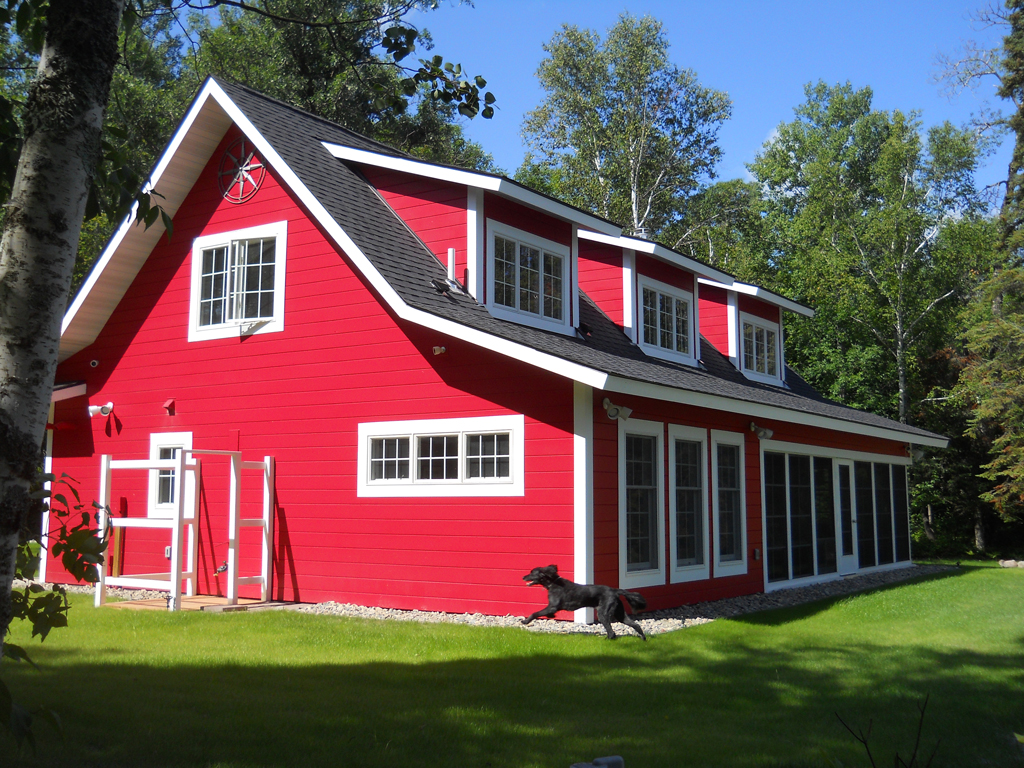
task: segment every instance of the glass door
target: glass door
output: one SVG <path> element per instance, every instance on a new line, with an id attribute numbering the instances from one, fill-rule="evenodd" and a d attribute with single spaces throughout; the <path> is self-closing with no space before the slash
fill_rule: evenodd
<path id="1" fill-rule="evenodd" d="M 858 567 L 857 545 L 858 539 L 854 498 L 853 463 L 848 461 L 837 461 L 836 506 L 836 524 L 838 533 L 838 571 L 842 576 L 855 572 Z"/>

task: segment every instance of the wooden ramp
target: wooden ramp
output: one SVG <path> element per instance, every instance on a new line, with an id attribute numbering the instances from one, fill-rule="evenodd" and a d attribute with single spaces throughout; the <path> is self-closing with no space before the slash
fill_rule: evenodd
<path id="1" fill-rule="evenodd" d="M 231 605 L 227 597 L 215 596 L 181 596 L 180 610 L 189 611 L 206 611 L 215 612 L 280 609 L 289 607 L 294 604 L 275 602 L 266 602 L 255 599 L 237 598 L 237 604 Z M 116 602 L 104 602 L 105 607 L 124 609 L 151 610 L 167 611 L 167 598 L 154 598 L 141 600 L 127 600 Z"/>

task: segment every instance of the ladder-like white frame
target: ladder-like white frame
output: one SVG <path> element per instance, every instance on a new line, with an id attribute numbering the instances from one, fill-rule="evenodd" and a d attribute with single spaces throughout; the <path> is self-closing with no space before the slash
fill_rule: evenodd
<path id="1" fill-rule="evenodd" d="M 95 604 L 98 608 L 106 601 L 106 586 L 115 586 L 169 591 L 168 609 L 172 611 L 181 609 L 181 580 L 186 579 L 186 596 L 195 594 L 196 532 L 199 511 L 201 463 L 198 458 L 189 464 L 185 456 L 207 455 L 228 456 L 230 460 L 228 535 L 227 604 L 238 605 L 238 586 L 259 584 L 261 588 L 261 602 L 269 601 L 271 591 L 275 459 L 266 455 L 263 461 L 242 461 L 241 451 L 195 450 L 179 450 L 177 458 L 160 460 L 112 460 L 110 455 L 101 455 L 100 492 L 98 518 L 99 536 L 105 538 L 109 529 L 115 527 L 130 528 L 171 529 L 171 568 L 168 574 L 138 574 L 131 576 L 109 577 L 105 563 L 98 566 L 98 578 L 95 594 Z M 195 505 L 188 515 L 185 509 L 185 482 L 180 482 L 175 513 L 172 518 L 120 518 L 109 515 L 111 496 L 111 474 L 114 469 L 173 470 L 184 481 L 186 471 L 195 472 Z M 261 527 L 261 575 L 243 577 L 239 576 L 239 535 L 241 527 Z M 242 469 L 259 469 L 263 475 L 263 515 L 258 518 L 240 518 Z M 182 569 L 181 544 L 185 526 L 188 526 L 187 567 Z"/>

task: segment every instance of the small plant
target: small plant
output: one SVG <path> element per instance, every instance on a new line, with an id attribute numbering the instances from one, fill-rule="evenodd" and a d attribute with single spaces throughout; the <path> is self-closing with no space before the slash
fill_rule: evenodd
<path id="1" fill-rule="evenodd" d="M 913 768 L 918 765 L 917 761 L 923 732 L 923 728 L 929 696 L 925 696 L 924 702 L 918 705 L 919 715 L 916 738 L 913 749 L 908 761 L 903 759 L 897 751 L 893 764 L 895 768 Z M 869 740 L 874 720 L 869 720 L 867 731 L 860 730 L 856 731 L 836 712 L 836 715 L 840 722 L 847 730 L 865 749 L 872 768 L 877 768 L 877 764 L 871 750 Z M 927 761 L 923 764 L 923 768 L 929 768 L 937 752 L 941 740 L 938 740 Z"/>

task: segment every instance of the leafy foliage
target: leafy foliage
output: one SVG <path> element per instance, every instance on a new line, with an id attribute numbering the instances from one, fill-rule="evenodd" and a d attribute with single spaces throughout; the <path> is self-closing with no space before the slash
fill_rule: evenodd
<path id="1" fill-rule="evenodd" d="M 595 32 L 566 24 L 544 47 L 547 54 L 536 74 L 546 94 L 543 104 L 526 114 L 522 130 L 539 163 L 558 173 L 550 176 L 561 199 L 628 225 L 633 231 L 658 233 L 681 216 L 681 204 L 711 177 L 721 153 L 717 143 L 718 129 L 732 112 L 727 94 L 703 87 L 692 70 L 681 70 L 668 61 L 668 42 L 658 21 L 650 17 L 637 18 L 625 13 L 604 40 Z M 519 176 L 535 173 L 524 167 Z"/>

